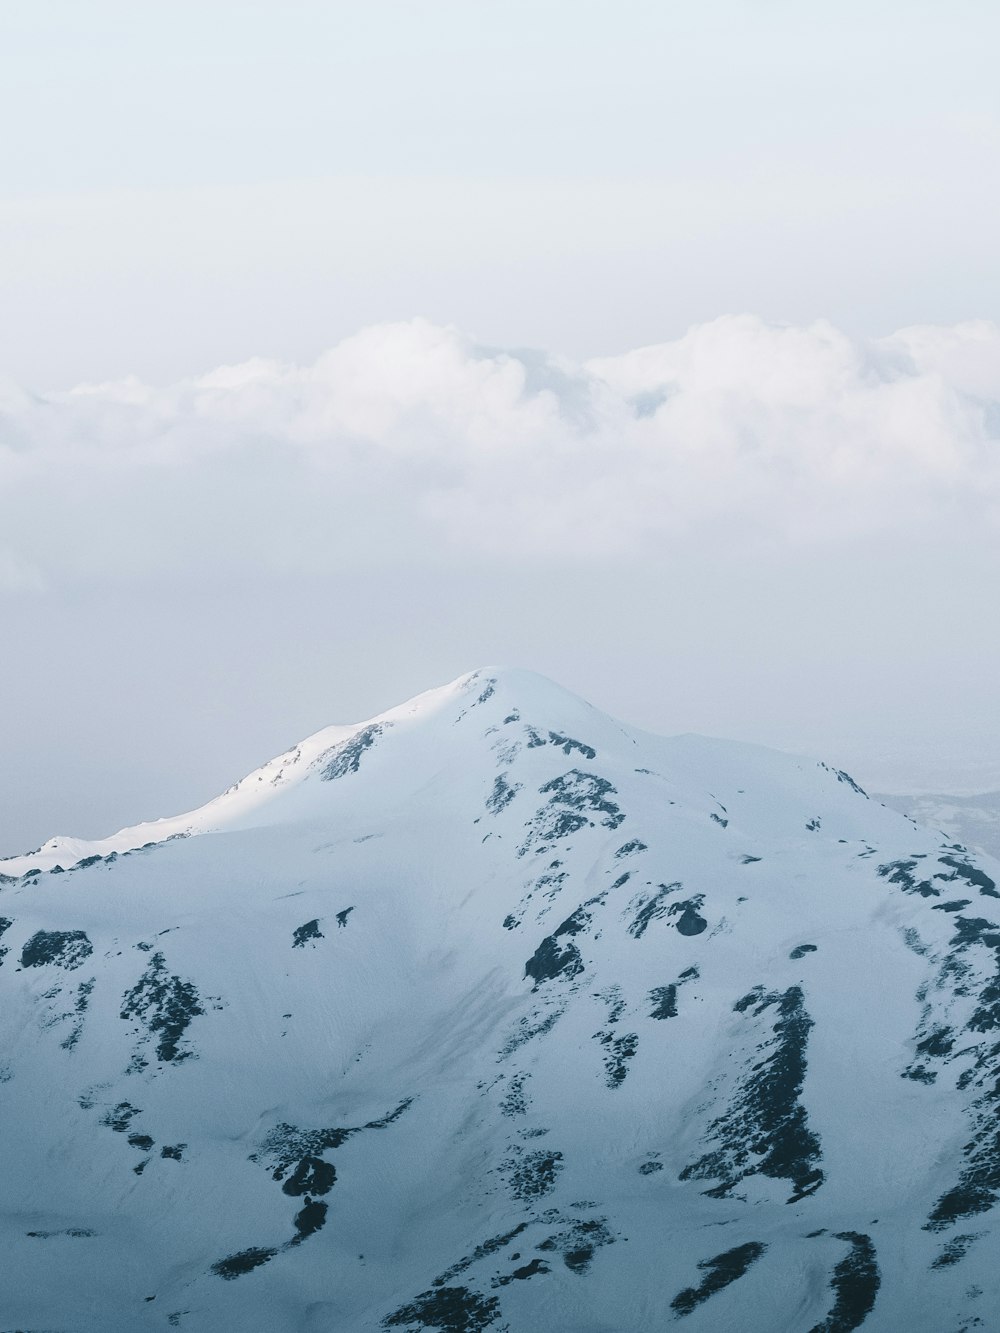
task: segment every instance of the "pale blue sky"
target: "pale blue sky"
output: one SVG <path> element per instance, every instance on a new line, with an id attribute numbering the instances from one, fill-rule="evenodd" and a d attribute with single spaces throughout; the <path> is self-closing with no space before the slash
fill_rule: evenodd
<path id="1" fill-rule="evenodd" d="M 996 127 L 995 48 L 1000 20 L 988 0 L 799 3 L 795 0 L 704 0 L 698 4 L 651 0 L 502 0 L 285 0 L 173 0 L 170 4 L 99 0 L 9 0 L 3 7 L 4 121 L 20 132 L 4 136 L 2 165 L 5 193 L 93 190 L 123 186 L 171 187 L 350 174 L 452 175 L 666 176 L 771 167 L 882 169 L 893 179 L 948 150 L 969 160 L 976 154 L 976 128 Z"/>
<path id="2" fill-rule="evenodd" d="M 989 0 L 866 3 L 793 0 L 606 0 L 410 0 L 134 3 L 8 0 L 0 9 L 0 292 L 0 371 L 36 389 L 134 373 L 160 381 L 258 353 L 306 359 L 367 323 L 419 315 L 466 328 L 487 342 L 536 345 L 578 356 L 613 352 L 680 334 L 692 323 L 735 310 L 801 322 L 825 316 L 854 333 L 884 334 L 908 323 L 1000 315 L 1000 189 L 999 8 Z"/>

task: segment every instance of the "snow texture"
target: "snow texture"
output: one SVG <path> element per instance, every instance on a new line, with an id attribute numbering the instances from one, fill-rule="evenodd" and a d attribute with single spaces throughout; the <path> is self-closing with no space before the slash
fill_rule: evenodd
<path id="1" fill-rule="evenodd" d="M 1000 1290 L 995 1254 L 1000 1200 L 1000 865 L 879 804 L 835 767 L 762 749 L 690 736 L 662 739 L 630 730 L 530 672 L 487 669 L 356 726 L 326 728 L 198 810 L 88 843 L 62 837 L 0 865 L 0 1096 L 4 1110 L 2 1327 L 124 1333 L 166 1328 L 281 1333 L 303 1330 L 593 1333 L 740 1329 L 742 1333 L 937 1333 L 995 1326 Z"/>

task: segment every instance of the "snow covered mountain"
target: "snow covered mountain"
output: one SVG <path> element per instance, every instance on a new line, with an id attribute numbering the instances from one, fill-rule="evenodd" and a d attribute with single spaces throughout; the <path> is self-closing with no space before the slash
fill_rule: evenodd
<path id="1" fill-rule="evenodd" d="M 86 844 L 62 838 L 0 865 L 2 1152 L 0 1329 L 92 1333 L 173 1328 L 195 1331 L 614 1333 L 677 1328 L 694 1333 L 843 1333 L 855 1329 L 947 1333 L 1000 1327 L 1000 1269 L 995 1261 L 1000 1190 L 1000 868 L 869 799 L 846 774 L 818 762 L 694 736 L 660 739 L 630 730 L 530 672 L 481 671 L 358 726 L 322 731 L 198 811 Z"/>

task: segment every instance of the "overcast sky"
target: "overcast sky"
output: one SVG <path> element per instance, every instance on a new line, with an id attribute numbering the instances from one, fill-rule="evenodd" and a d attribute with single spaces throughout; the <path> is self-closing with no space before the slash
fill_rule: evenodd
<path id="1" fill-rule="evenodd" d="M 1000 10 L 991 0 L 867 4 L 760 0 L 524 0 L 206 1 L 160 4 L 15 0 L 0 6 L 0 710 L 0 855 L 61 832 L 91 835 L 198 803 L 311 730 L 365 716 L 487 661 L 541 669 L 625 719 L 663 731 L 695 729 L 817 753 L 882 788 L 1000 786 L 1000 712 L 995 705 L 1000 576 L 1000 98 L 996 73 Z"/>

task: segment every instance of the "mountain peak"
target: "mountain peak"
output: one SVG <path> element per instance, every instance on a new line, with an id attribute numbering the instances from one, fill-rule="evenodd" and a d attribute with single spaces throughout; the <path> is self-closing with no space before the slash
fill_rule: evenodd
<path id="1" fill-rule="evenodd" d="M 557 719 L 582 711 L 598 716 L 592 707 L 545 676 L 522 668 L 488 667 L 466 672 L 447 684 L 432 688 L 364 721 L 325 727 L 246 775 L 218 797 L 193 810 L 120 829 L 108 837 L 88 840 L 64 835 L 54 836 L 33 852 L 0 859 L 0 875 L 17 878 L 32 869 L 49 870 L 59 865 L 64 871 L 84 860 L 132 851 L 179 837 L 218 831 L 255 818 L 265 818 L 278 799 L 311 775 L 322 764 L 324 756 L 358 736 L 393 728 L 434 725 L 445 727 L 460 720 L 469 709 L 492 701 L 491 710 L 522 707 L 532 714 Z"/>
<path id="2" fill-rule="evenodd" d="M 354 726 L 326 728 L 259 769 L 198 812 L 116 835 L 82 857 L 4 864 L 0 926 L 0 987 L 11 1039 L 0 1053 L 8 1150 L 0 1231 L 9 1260 L 4 1313 L 19 1327 L 303 1330 L 656 1330 L 671 1316 L 693 1330 L 971 1328 L 1000 1304 L 995 1254 L 998 1202 L 1000 868 L 872 801 L 846 774 L 822 763 L 745 745 L 634 733 L 533 672 L 483 669 Z"/>

